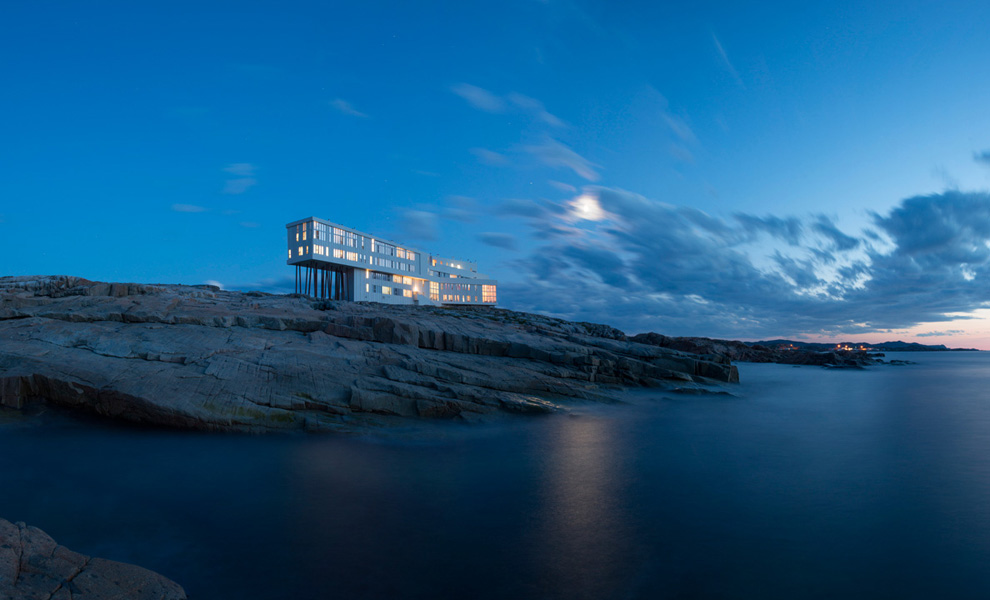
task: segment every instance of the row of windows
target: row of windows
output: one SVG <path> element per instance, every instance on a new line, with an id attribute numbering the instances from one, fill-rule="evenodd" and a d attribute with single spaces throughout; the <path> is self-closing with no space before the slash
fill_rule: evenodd
<path id="1" fill-rule="evenodd" d="M 453 274 L 440 271 L 433 270 L 432 268 L 428 270 L 429 275 L 440 278 L 458 278 L 458 275 Z"/>
<path id="2" fill-rule="evenodd" d="M 497 303 L 497 294 L 495 285 L 482 285 L 482 301 L 486 303 Z"/>
<path id="3" fill-rule="evenodd" d="M 472 293 L 478 293 L 478 284 L 458 283 L 440 283 L 440 289 L 444 291 L 464 291 Z"/>
<path id="4" fill-rule="evenodd" d="M 374 284 L 366 284 L 366 292 L 388 296 L 389 295 L 408 297 L 413 297 L 413 292 L 412 290 Z"/>
<path id="5" fill-rule="evenodd" d="M 435 266 L 439 265 L 459 269 L 465 268 L 462 264 L 435 258 L 431 258 L 431 265 Z"/>
<path id="6" fill-rule="evenodd" d="M 355 248 L 368 249 L 372 252 L 411 261 L 417 260 L 417 252 L 398 247 L 393 244 L 370 239 L 370 247 L 368 241 L 364 236 L 336 227 L 317 222 L 307 222 L 296 226 L 295 235 L 295 242 L 307 241 L 310 237 L 314 240 L 324 240 L 337 245 Z M 401 270 L 412 271 L 411 264 L 404 267 L 391 267 Z"/>

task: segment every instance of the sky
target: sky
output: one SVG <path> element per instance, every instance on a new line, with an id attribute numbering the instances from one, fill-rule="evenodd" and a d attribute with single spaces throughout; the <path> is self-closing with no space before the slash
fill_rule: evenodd
<path id="1" fill-rule="evenodd" d="M 433 253 L 478 261 L 479 270 L 499 280 L 499 306 L 621 327 L 625 331 L 728 338 L 880 341 L 895 339 L 990 350 L 990 2 L 683 3 L 510 0 L 499 2 L 58 2 L 15 0 L 4 4 L 0 21 L 0 275 L 68 274 L 99 280 L 222 285 L 227 288 L 290 292 L 293 270 L 285 264 L 285 223 L 314 215 Z"/>

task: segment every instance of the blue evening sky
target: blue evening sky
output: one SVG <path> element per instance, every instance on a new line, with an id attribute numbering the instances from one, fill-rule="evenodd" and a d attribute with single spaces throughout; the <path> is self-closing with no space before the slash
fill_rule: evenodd
<path id="1" fill-rule="evenodd" d="M 990 328 L 982 311 L 990 297 L 990 2 L 681 3 L 507 0 L 502 2 L 57 2 L 11 0 L 0 9 L 0 275 L 70 274 L 98 280 L 221 284 L 230 288 L 292 291 L 285 259 L 284 224 L 311 214 L 445 255 L 478 260 L 482 271 L 499 279 L 501 306 L 611 324 L 627 330 L 740 338 L 905 339 L 990 348 Z"/>

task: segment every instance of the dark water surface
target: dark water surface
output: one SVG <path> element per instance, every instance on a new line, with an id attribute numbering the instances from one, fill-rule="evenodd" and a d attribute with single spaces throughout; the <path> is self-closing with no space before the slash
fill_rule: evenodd
<path id="1" fill-rule="evenodd" d="M 207 435 L 131 429 L 48 414 L 33 418 L 0 413 L 0 517 L 35 524 L 75 551 L 144 565 L 180 582 L 193 598 L 990 598 L 990 353 L 923 353 L 898 356 L 921 364 L 853 372 L 771 365 L 741 365 L 742 385 L 728 387 L 736 396 L 679 396 L 655 392 L 636 393 L 633 405 L 582 408 L 577 416 L 554 416 L 485 427 L 450 426 L 389 438 Z"/>

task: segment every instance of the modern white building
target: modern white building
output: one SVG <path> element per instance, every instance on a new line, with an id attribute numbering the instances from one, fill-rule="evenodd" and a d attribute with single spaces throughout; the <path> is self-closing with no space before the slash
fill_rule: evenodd
<path id="1" fill-rule="evenodd" d="M 467 305 L 495 305 L 497 301 L 497 282 L 477 272 L 477 265 L 472 262 L 427 254 L 415 249 L 315 217 L 311 217 L 287 224 L 288 264 L 295 267 L 295 292 L 320 298 L 402 304 Z"/>

